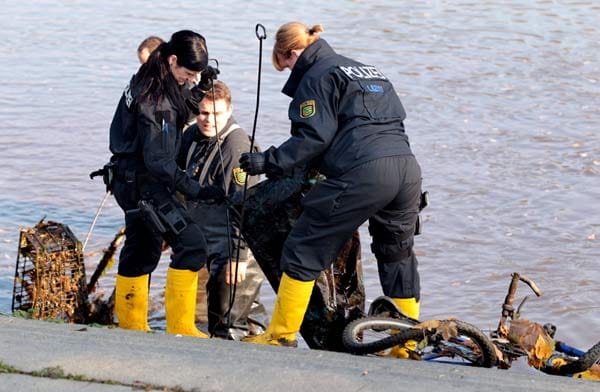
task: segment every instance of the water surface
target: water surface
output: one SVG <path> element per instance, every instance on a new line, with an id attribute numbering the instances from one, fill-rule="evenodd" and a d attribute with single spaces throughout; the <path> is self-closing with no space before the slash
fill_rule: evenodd
<path id="1" fill-rule="evenodd" d="M 340 53 L 379 67 L 393 82 L 408 112 L 406 128 L 423 170 L 424 186 L 431 194 L 431 206 L 424 211 L 425 231 L 416 241 L 422 280 L 422 318 L 455 316 L 485 328 L 495 328 L 511 271 L 518 271 L 535 280 L 544 292 L 543 297 L 524 306 L 524 317 L 558 325 L 560 337 L 585 348 L 600 340 L 600 262 L 600 210 L 597 204 L 600 193 L 600 19 L 600 6 L 592 1 L 521 0 L 508 5 L 502 1 L 358 1 L 336 0 L 303 7 L 294 1 L 179 1 L 152 3 L 136 0 L 120 4 L 84 0 L 67 2 L 10 0 L 4 4 L 0 50 L 0 313 L 10 312 L 19 227 L 31 227 L 43 217 L 68 224 L 82 241 L 104 192 L 102 184 L 88 180 L 88 174 L 108 160 L 108 126 L 123 87 L 137 67 L 136 47 L 149 34 L 167 37 L 176 30 L 190 28 L 206 36 L 211 56 L 220 60 L 222 78 L 232 88 L 236 117 L 244 128 L 251 131 L 254 114 L 259 46 L 255 34 L 256 22 L 265 25 L 268 37 L 264 44 L 262 89 L 256 139 L 264 147 L 281 143 L 289 132 L 287 113 L 288 98 L 279 92 L 288 74 L 276 72 L 269 63 L 274 34 L 280 24 L 293 20 L 324 24 L 324 37 Z M 122 213 L 112 198 L 107 202 L 86 250 L 89 272 L 96 266 L 98 254 L 122 224 Z M 361 228 L 368 299 L 380 294 L 374 257 L 370 254 L 368 232 Z M 162 327 L 161 295 L 168 260 L 166 256 L 152 280 L 154 327 Z M 105 290 L 112 289 L 114 269 L 100 283 Z M 273 292 L 266 285 L 263 298 L 272 308 Z"/>

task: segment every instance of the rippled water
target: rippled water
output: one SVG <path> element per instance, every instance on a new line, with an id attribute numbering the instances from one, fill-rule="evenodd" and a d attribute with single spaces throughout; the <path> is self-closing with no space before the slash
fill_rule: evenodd
<path id="1" fill-rule="evenodd" d="M 123 87 L 138 65 L 135 50 L 141 39 L 153 33 L 167 38 L 172 32 L 186 27 L 201 32 L 207 39 L 211 56 L 219 59 L 223 78 L 232 88 L 237 120 L 250 131 L 254 114 L 258 52 L 255 23 L 263 23 L 268 35 L 264 49 L 261 103 L 256 136 L 263 147 L 282 142 L 288 133 L 287 110 L 288 99 L 279 92 L 288 74 L 276 72 L 270 64 L 271 38 L 279 25 L 292 19 L 325 26 L 323 37 L 342 54 L 379 66 L 394 83 L 408 112 L 406 128 L 423 169 L 424 186 L 431 194 L 431 205 L 425 212 L 425 233 L 416 240 L 422 279 L 422 318 L 455 316 L 485 328 L 495 328 L 511 271 L 519 271 L 537 282 L 545 294 L 524 307 L 524 317 L 557 324 L 562 338 L 584 348 L 600 340 L 600 210 L 597 205 L 600 194 L 600 7 L 593 1 L 521 0 L 508 5 L 501 1 L 333 1 L 303 5 L 295 1 L 164 2 L 157 4 L 136 0 L 119 5 L 88 1 L 9 1 L 3 5 L 0 56 L 0 313 L 10 313 L 19 226 L 30 227 L 43 217 L 68 224 L 82 241 L 104 192 L 100 181 L 91 182 L 86 175 L 107 160 L 108 125 Z M 105 207 L 86 251 L 89 271 L 94 268 L 100 250 L 106 246 L 123 221 L 121 212 L 111 198 Z M 373 255 L 369 253 L 368 234 L 362 227 L 366 282 L 369 300 L 380 294 Z M 153 278 L 152 294 L 159 303 L 167 259 Z M 112 286 L 114 269 L 101 283 L 108 291 Z M 273 293 L 265 286 L 265 301 L 272 303 Z"/>

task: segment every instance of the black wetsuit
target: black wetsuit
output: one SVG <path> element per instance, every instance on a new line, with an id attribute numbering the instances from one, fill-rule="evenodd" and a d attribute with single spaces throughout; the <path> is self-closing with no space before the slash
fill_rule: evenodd
<path id="1" fill-rule="evenodd" d="M 209 332 L 221 337 L 239 338 L 238 334 L 246 334 L 249 328 L 247 319 L 252 308 L 257 308 L 260 288 L 264 277 L 258 265 L 247 248 L 245 241 L 240 238 L 239 229 L 234 225 L 232 216 L 227 217 L 227 205 L 208 205 L 192 201 L 187 203 L 188 210 L 193 219 L 199 224 L 205 236 L 208 247 L 208 264 L 210 275 L 207 284 Z M 247 176 L 239 167 L 239 159 L 242 153 L 250 151 L 250 140 L 247 134 L 241 129 L 232 116 L 219 133 L 219 145 L 216 137 L 206 137 L 199 131 L 197 123 L 185 130 L 179 162 L 180 166 L 186 169 L 187 173 L 202 186 L 213 185 L 223 189 L 229 197 L 243 192 L 245 180 L 250 187 L 258 182 L 258 177 Z M 224 317 L 229 309 L 231 287 L 225 283 L 226 266 L 229 260 L 236 260 L 239 245 L 239 261 L 247 262 L 246 279 L 242 282 L 237 284 L 234 303 L 228 320 Z M 232 330 L 228 330 L 227 321 L 231 321 Z"/>

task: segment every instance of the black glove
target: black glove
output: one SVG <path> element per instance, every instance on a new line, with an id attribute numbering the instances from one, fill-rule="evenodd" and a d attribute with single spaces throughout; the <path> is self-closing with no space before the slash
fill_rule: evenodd
<path id="1" fill-rule="evenodd" d="M 201 90 L 206 92 L 210 90 L 212 86 L 213 80 L 217 80 L 217 76 L 220 72 L 219 69 L 208 65 L 206 69 L 201 72 L 201 78 L 197 86 Z"/>
<path id="2" fill-rule="evenodd" d="M 240 166 L 247 174 L 252 175 L 257 175 L 265 173 L 265 157 L 263 153 L 242 153 L 239 160 Z"/>
<path id="3" fill-rule="evenodd" d="M 200 188 L 199 192 L 196 196 L 196 200 L 204 202 L 208 204 L 219 204 L 225 202 L 225 193 L 223 189 L 219 187 L 212 185 L 208 185 Z"/>
<path id="4" fill-rule="evenodd" d="M 201 78 L 199 82 L 195 85 L 188 89 L 184 89 L 185 101 L 189 108 L 195 115 L 199 115 L 199 105 L 202 100 L 206 94 L 212 87 L 212 81 L 217 79 L 217 75 L 221 72 L 216 68 L 210 67 L 212 66 L 207 66 L 207 68 L 201 72 Z"/>

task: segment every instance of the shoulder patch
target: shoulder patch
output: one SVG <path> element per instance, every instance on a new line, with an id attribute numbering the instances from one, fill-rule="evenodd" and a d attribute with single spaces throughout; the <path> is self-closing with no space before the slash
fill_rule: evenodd
<path id="1" fill-rule="evenodd" d="M 235 183 L 241 186 L 243 186 L 246 182 L 247 177 L 247 173 L 242 169 L 239 167 L 237 167 L 233 169 L 233 176 Z"/>
<path id="2" fill-rule="evenodd" d="M 300 117 L 303 118 L 308 118 L 314 116 L 316 113 L 316 101 L 314 100 L 307 100 L 300 104 Z"/>

